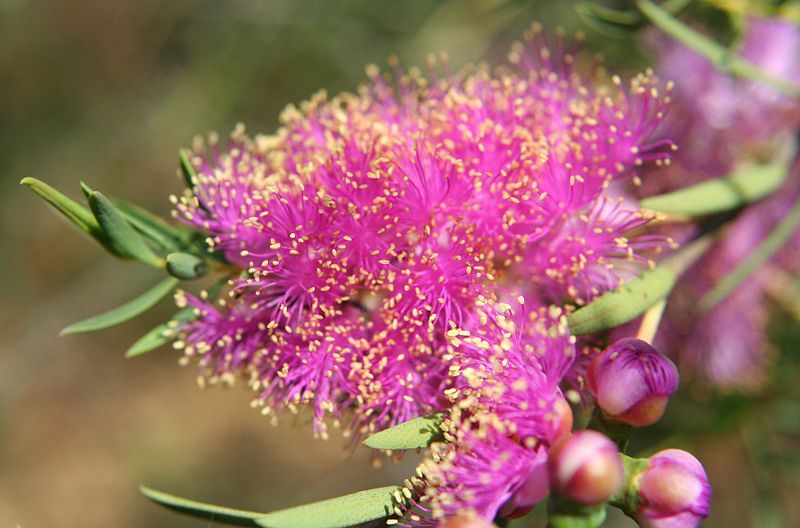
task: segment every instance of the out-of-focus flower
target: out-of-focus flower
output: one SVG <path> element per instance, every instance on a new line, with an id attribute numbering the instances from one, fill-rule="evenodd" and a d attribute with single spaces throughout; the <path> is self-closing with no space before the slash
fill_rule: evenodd
<path id="1" fill-rule="evenodd" d="M 639 339 L 627 338 L 616 342 L 593 359 L 588 369 L 586 378 L 588 389 L 605 415 L 614 420 L 638 427 L 650 425 L 658 421 L 664 413 L 669 399 L 678 387 L 678 373 L 674 364 L 650 345 Z"/>
<path id="2" fill-rule="evenodd" d="M 686 274 L 669 305 L 664 326 L 656 343 L 660 349 L 678 358 L 687 372 L 698 373 L 720 388 L 753 388 L 760 383 L 769 357 L 765 333 L 771 277 L 769 273 L 754 273 L 733 292 L 706 313 L 699 313 L 697 300 L 742 262 L 770 232 L 800 194 L 800 167 L 795 163 L 783 187 L 772 197 L 750 206 L 726 227 L 720 242 Z M 658 39 L 659 74 L 676 82 L 671 113 L 664 123 L 666 134 L 679 139 L 680 149 L 660 178 L 645 178 L 644 189 L 645 194 L 670 190 L 703 180 L 725 176 L 737 165 L 773 159 L 790 149 L 800 125 L 800 102 L 761 82 L 733 77 L 720 72 L 706 59 L 677 42 Z M 740 55 L 770 74 L 800 86 L 800 28 L 784 19 L 749 18 L 738 51 Z M 770 263 L 785 266 L 789 260 L 779 252 Z"/>
<path id="3" fill-rule="evenodd" d="M 620 453 L 616 445 L 606 436 L 596 431 L 583 430 L 561 440 L 550 449 L 548 456 L 548 464 L 552 491 L 573 502 L 588 506 L 600 504 L 609 500 L 622 485 L 624 470 Z"/>
<path id="4" fill-rule="evenodd" d="M 635 515 L 637 522 L 644 527 L 653 528 L 695 528 L 710 512 L 711 489 L 703 466 L 694 456 L 685 451 L 677 449 L 667 449 L 652 456 L 649 460 L 649 465 L 638 479 L 638 492 L 641 504 Z"/>

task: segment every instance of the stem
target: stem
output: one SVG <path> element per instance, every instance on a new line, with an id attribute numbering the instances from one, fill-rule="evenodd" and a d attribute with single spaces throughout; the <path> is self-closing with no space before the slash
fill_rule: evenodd
<path id="1" fill-rule="evenodd" d="M 643 317 L 636 337 L 648 343 L 652 343 L 656 334 L 666 306 L 666 299 L 662 299 L 646 311 Z"/>
<path id="2" fill-rule="evenodd" d="M 751 253 L 750 257 L 743 261 L 719 282 L 700 301 L 700 310 L 709 311 L 729 295 L 745 280 L 780 249 L 794 232 L 800 224 L 800 198 L 798 198 L 789 212 L 760 245 Z"/>

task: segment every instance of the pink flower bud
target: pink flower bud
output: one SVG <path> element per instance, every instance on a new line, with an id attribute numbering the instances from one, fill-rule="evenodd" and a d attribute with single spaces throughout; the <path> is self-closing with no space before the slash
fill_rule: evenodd
<path id="1" fill-rule="evenodd" d="M 547 459 L 543 455 L 540 461 L 536 462 L 526 480 L 504 505 L 498 510 L 498 516 L 508 519 L 513 519 L 524 516 L 532 510 L 534 506 L 546 497 L 549 492 L 549 477 L 547 465 Z"/>
<path id="2" fill-rule="evenodd" d="M 552 490 L 571 501 L 584 505 L 596 505 L 608 501 L 622 484 L 624 472 L 622 460 L 617 447 L 610 439 L 598 432 L 590 430 L 575 432 L 572 436 L 563 439 L 553 446 L 549 453 L 548 466 Z"/>
<path id="3" fill-rule="evenodd" d="M 690 453 L 677 449 L 668 449 L 655 454 L 650 458 L 649 465 L 640 478 L 638 485 L 638 492 L 642 503 L 636 514 L 636 520 L 642 526 L 648 528 L 693 528 L 699 525 L 703 518 L 707 517 L 710 510 L 711 488 L 702 464 Z"/>
<path id="4" fill-rule="evenodd" d="M 439 524 L 437 528 L 494 528 L 494 525 L 487 521 L 479 517 L 471 515 L 459 515 L 459 516 L 448 519 Z"/>
<path id="5" fill-rule="evenodd" d="M 587 371 L 587 381 L 588 389 L 595 398 L 600 409 L 611 419 L 638 427 L 654 424 L 661 418 L 666 408 L 669 398 L 678 387 L 678 372 L 673 362 L 642 340 L 627 337 L 615 343 L 593 359 Z"/>

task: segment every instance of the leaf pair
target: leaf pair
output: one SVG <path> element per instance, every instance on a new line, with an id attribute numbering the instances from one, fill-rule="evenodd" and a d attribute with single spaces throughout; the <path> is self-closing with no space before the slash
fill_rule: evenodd
<path id="1" fill-rule="evenodd" d="M 165 271 L 170 275 L 141 295 L 123 305 L 104 313 L 70 325 L 62 331 L 62 335 L 95 331 L 115 326 L 143 313 L 173 291 L 179 280 L 190 280 L 204 275 L 208 270 L 206 260 L 190 252 L 195 250 L 195 231 L 171 225 L 143 208 L 124 202 L 113 203 L 101 193 L 82 183 L 82 189 L 89 207 L 82 205 L 36 178 L 24 178 L 21 182 L 56 209 L 80 230 L 94 239 L 111 254 L 121 258 L 136 260 Z M 157 341 L 166 337 L 163 332 L 147 336 L 148 340 L 137 342 L 129 353 L 133 355 L 152 349 Z M 166 257 L 160 256 L 156 251 L 166 253 Z"/>

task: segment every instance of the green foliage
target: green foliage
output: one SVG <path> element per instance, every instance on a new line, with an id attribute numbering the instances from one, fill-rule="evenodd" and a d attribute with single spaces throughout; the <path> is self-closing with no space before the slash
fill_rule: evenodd
<path id="1" fill-rule="evenodd" d="M 643 208 L 665 213 L 695 216 L 706 215 L 732 210 L 763 198 L 775 192 L 785 180 L 789 171 L 788 163 L 772 163 L 768 164 L 750 164 L 739 167 L 728 176 L 707 181 L 672 192 L 646 198 L 640 202 Z"/>
<path id="2" fill-rule="evenodd" d="M 182 280 L 189 280 L 198 278 L 206 274 L 208 270 L 208 266 L 204 260 L 196 256 L 187 253 L 179 252 L 171 253 L 166 257 L 166 270 L 172 276 Z"/>
<path id="3" fill-rule="evenodd" d="M 105 329 L 123 323 L 141 314 L 151 308 L 167 295 L 172 292 L 179 282 L 176 278 L 169 277 L 164 279 L 142 295 L 118 307 L 98 315 L 72 324 L 62 330 L 61 335 L 66 335 L 89 332 Z"/>
<path id="4" fill-rule="evenodd" d="M 751 252 L 749 257 L 743 261 L 720 281 L 700 300 L 700 308 L 707 311 L 711 309 L 733 292 L 736 288 L 781 248 L 792 235 L 800 224 L 800 200 L 798 200 L 789 212 L 765 239 Z"/>
<path id="5" fill-rule="evenodd" d="M 642 13 L 657 27 L 672 37 L 711 61 L 717 69 L 741 77 L 765 83 L 778 90 L 793 97 L 800 97 L 800 88 L 792 83 L 774 76 L 768 73 L 709 38 L 695 31 L 675 18 L 667 11 L 648 0 L 636 0 L 637 5 Z"/>
<path id="6" fill-rule="evenodd" d="M 191 307 L 187 307 L 173 315 L 169 322 L 158 325 L 141 337 L 130 346 L 126 352 L 125 357 L 130 358 L 138 356 L 154 350 L 167 343 L 173 339 L 172 329 L 178 324 L 191 321 L 196 318 L 195 310 Z"/>
<path id="7" fill-rule="evenodd" d="M 160 268 L 164 266 L 164 260 L 155 253 L 127 221 L 122 212 L 101 193 L 97 191 L 92 191 L 88 199 L 90 208 L 108 239 L 116 254 L 143 262 L 152 266 Z"/>
<path id="8" fill-rule="evenodd" d="M 265 528 L 345 528 L 380 519 L 387 518 L 394 514 L 396 505 L 402 496 L 401 492 L 402 488 L 397 486 L 388 486 L 358 492 L 331 499 L 277 511 L 261 516 L 256 519 L 257 524 Z"/>
<path id="9" fill-rule="evenodd" d="M 241 526 L 248 526 L 255 527 L 259 526 L 254 520 L 265 514 L 262 513 L 241 510 L 208 504 L 183 498 L 169 494 L 144 486 L 140 486 L 140 491 L 150 500 L 169 509 L 195 517 L 206 519 L 210 522 Z"/>
<path id="10" fill-rule="evenodd" d="M 30 177 L 25 177 L 20 183 L 26 186 L 36 194 L 47 202 L 68 219 L 73 225 L 96 240 L 102 245 L 110 250 L 107 238 L 91 211 L 38 179 Z"/>
<path id="11" fill-rule="evenodd" d="M 370 448 L 386 450 L 403 450 L 425 448 L 434 442 L 443 440 L 444 436 L 441 425 L 445 417 L 445 412 L 438 412 L 410 420 L 374 434 L 367 438 L 363 443 Z"/>

